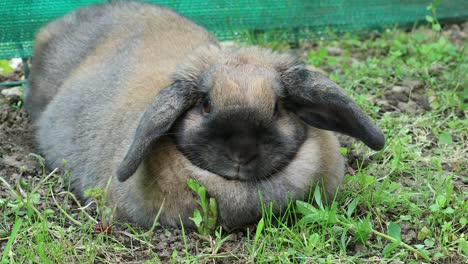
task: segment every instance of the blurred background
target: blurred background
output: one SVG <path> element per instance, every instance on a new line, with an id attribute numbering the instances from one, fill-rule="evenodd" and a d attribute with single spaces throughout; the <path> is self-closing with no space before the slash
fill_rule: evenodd
<path id="1" fill-rule="evenodd" d="M 318 1 L 302 0 L 239 0 L 235 1 L 219 0 L 152 0 L 147 2 L 156 3 L 173 9 L 207 28 L 222 40 L 239 40 L 247 41 L 260 37 L 268 41 L 272 39 L 294 42 L 304 39 L 315 39 L 319 37 L 329 37 L 346 32 L 367 32 L 393 26 L 412 27 L 417 23 L 426 21 L 426 16 L 433 16 L 432 11 L 428 6 L 434 2 L 437 6 L 437 13 L 435 17 L 440 21 L 447 21 L 466 20 L 468 16 L 468 0 L 443 0 L 439 1 L 423 0 L 401 0 L 397 1 L 381 0 L 322 0 Z M 42 25 L 66 13 L 79 7 L 97 3 L 108 2 L 100 0 L 0 0 L 0 59 L 31 56 L 34 35 Z"/>

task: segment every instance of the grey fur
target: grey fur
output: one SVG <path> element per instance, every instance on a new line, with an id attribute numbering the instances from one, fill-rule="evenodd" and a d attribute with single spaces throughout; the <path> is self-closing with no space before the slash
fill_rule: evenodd
<path id="1" fill-rule="evenodd" d="M 305 125 L 334 130 L 358 137 L 372 148 L 383 148 L 383 135 L 337 85 L 324 77 L 308 71 L 293 57 L 254 47 L 225 50 L 220 48 L 216 39 L 204 29 L 167 9 L 149 4 L 127 1 L 90 6 L 74 12 L 45 26 L 37 36 L 31 76 L 31 91 L 26 100 L 27 108 L 37 127 L 37 137 L 40 151 L 45 155 L 49 167 L 59 167 L 65 158 L 72 175 L 72 188 L 81 199 L 86 188 L 97 186 L 104 187 L 112 179 L 108 192 L 109 204 L 116 207 L 116 217 L 150 227 L 159 209 L 163 206 L 160 222 L 166 225 L 179 226 L 179 216 L 186 226 L 193 227 L 190 217 L 197 206 L 196 199 L 184 183 L 189 177 L 199 180 L 219 203 L 219 223 L 228 228 L 255 222 L 261 215 L 260 193 L 265 203 L 274 202 L 275 212 L 285 207 L 290 199 L 306 199 L 314 184 L 320 184 L 326 197 L 331 199 L 342 181 L 345 166 L 333 133 Z M 237 179 L 230 170 L 237 165 Z M 216 159 L 224 154 L 227 158 Z"/>
<path id="2" fill-rule="evenodd" d="M 294 109 L 303 120 L 310 125 L 318 128 L 335 131 L 347 134 L 360 139 L 372 149 L 379 150 L 383 148 L 385 144 L 385 136 L 359 108 L 350 98 L 346 96 L 342 89 L 337 85 L 317 72 L 311 72 L 303 68 L 296 69 L 292 68 L 287 74 L 294 72 L 293 76 L 288 78 L 294 80 L 302 80 L 301 82 L 285 83 L 285 86 L 288 93 L 288 98 L 291 102 L 290 106 Z"/>

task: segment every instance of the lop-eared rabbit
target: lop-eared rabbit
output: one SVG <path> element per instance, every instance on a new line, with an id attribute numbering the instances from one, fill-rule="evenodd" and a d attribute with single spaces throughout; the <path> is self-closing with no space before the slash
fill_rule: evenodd
<path id="1" fill-rule="evenodd" d="M 197 179 L 218 202 L 219 225 L 231 228 L 253 223 L 261 217 L 261 203 L 273 203 L 276 212 L 295 199 L 306 199 L 315 185 L 319 184 L 325 197 L 332 198 L 342 181 L 344 173 L 344 160 L 340 153 L 338 142 L 332 131 L 348 134 L 361 140 L 372 149 L 379 150 L 384 146 L 384 135 L 338 85 L 316 72 L 311 71 L 294 57 L 257 47 L 221 48 L 218 42 L 208 31 L 168 9 L 150 4 L 126 1 L 102 4 L 82 8 L 48 24 L 37 34 L 26 106 L 36 126 L 39 149 L 46 158 L 49 168 L 60 167 L 64 158 L 72 175 L 72 189 L 83 200 L 86 188 L 97 186 L 107 187 L 108 202 L 115 210 L 115 217 L 149 227 L 163 204 L 159 221 L 162 225 L 177 226 L 181 222 L 188 227 L 194 226 L 190 218 L 197 206 L 197 196 L 185 185 L 188 178 Z"/>

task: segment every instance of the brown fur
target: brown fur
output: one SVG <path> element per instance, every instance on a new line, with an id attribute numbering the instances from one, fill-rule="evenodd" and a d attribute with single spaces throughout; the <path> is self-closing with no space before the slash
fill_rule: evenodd
<path id="1" fill-rule="evenodd" d="M 337 140 L 331 132 L 312 127 L 305 128 L 305 140 L 286 167 L 268 178 L 252 181 L 230 180 L 196 166 L 182 154 L 170 136 L 173 126 L 183 119 L 187 131 L 201 129 L 203 121 L 195 105 L 201 100 L 200 94 L 208 94 L 215 109 L 228 112 L 232 109 L 251 109 L 260 123 L 272 120 L 277 102 L 282 101 L 279 107 L 283 115 L 277 120 L 281 137 L 292 138 L 305 126 L 300 117 L 313 124 L 314 120 L 303 117 L 321 111 L 314 108 L 310 112 L 307 107 L 316 101 L 293 89 L 311 88 L 330 94 L 320 98 L 339 96 L 337 109 L 351 107 L 353 115 L 349 122 L 363 123 L 374 129 L 353 103 L 340 104 L 348 100 L 337 88 L 321 78 L 301 82 L 304 66 L 291 56 L 256 47 L 246 47 L 235 49 L 222 49 L 212 35 L 202 28 L 165 8 L 134 2 L 119 2 L 88 7 L 74 12 L 46 26 L 37 36 L 30 93 L 27 99 L 27 106 L 38 128 L 38 143 L 50 167 L 59 167 L 65 158 L 71 171 L 74 191 L 81 197 L 87 188 L 98 186 L 105 187 L 109 179 L 108 201 L 116 210 L 117 217 L 149 227 L 163 205 L 160 223 L 173 226 L 180 225 L 179 218 L 187 226 L 194 227 L 189 218 L 197 207 L 196 198 L 186 185 L 187 178 L 195 178 L 205 186 L 209 194 L 217 199 L 219 206 L 220 224 L 230 228 L 254 222 L 261 216 L 260 192 L 265 202 L 274 202 L 275 212 L 287 205 L 289 199 L 306 199 L 312 186 L 323 183 L 327 198 L 333 197 L 344 176 L 344 165 Z M 295 110 L 296 102 L 307 106 Z"/>

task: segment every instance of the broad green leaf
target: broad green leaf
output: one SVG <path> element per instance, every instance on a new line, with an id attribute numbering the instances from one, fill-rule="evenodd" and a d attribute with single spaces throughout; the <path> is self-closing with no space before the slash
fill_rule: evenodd
<path id="1" fill-rule="evenodd" d="M 459 246 L 466 256 L 468 256 L 468 242 L 466 240 L 462 239 L 460 239 L 459 242 Z"/>
<path id="2" fill-rule="evenodd" d="M 318 185 L 316 185 L 314 193 L 314 199 L 318 206 L 322 209 L 324 208 L 323 205 L 321 198 L 321 194 L 320 189 Z"/>
<path id="3" fill-rule="evenodd" d="M 205 216 L 204 215 L 206 224 L 205 225 L 207 229 L 207 233 L 212 233 L 216 228 L 218 212 L 217 211 L 217 206 L 216 201 L 214 198 L 210 198 L 209 203 L 209 207 L 208 216 Z"/>
<path id="4" fill-rule="evenodd" d="M 433 204 L 429 206 L 429 207 L 432 212 L 437 212 L 441 209 L 440 208 L 437 204 Z"/>
<path id="5" fill-rule="evenodd" d="M 387 232 L 389 236 L 394 238 L 398 240 L 399 241 L 401 241 L 401 230 L 400 226 L 396 223 L 395 222 L 391 222 L 388 227 L 388 231 Z"/>
<path id="6" fill-rule="evenodd" d="M 436 199 L 436 201 L 437 205 L 441 208 L 445 207 L 447 200 L 445 196 L 443 195 L 438 195 Z"/>
<path id="7" fill-rule="evenodd" d="M 443 132 L 443 133 L 439 135 L 439 141 L 444 144 L 451 144 L 452 142 L 452 138 L 451 134 L 447 132 Z"/>
<path id="8" fill-rule="evenodd" d="M 348 148 L 344 147 L 341 147 L 340 149 L 340 153 L 343 155 L 347 155 L 348 153 Z"/>
<path id="9" fill-rule="evenodd" d="M 425 17 L 426 21 L 428 21 L 430 23 L 434 22 L 434 18 L 432 16 L 426 15 Z"/>
<path id="10" fill-rule="evenodd" d="M 435 240 L 431 238 L 426 239 L 424 241 L 424 245 L 429 248 L 432 248 L 435 244 Z"/>
<path id="11" fill-rule="evenodd" d="M 207 211 L 208 209 L 206 190 L 205 187 L 201 186 L 198 189 L 197 193 L 198 193 L 200 200 L 199 198 L 199 203 L 202 208 L 203 211 Z"/>
<path id="12" fill-rule="evenodd" d="M 314 213 L 318 210 L 315 208 L 310 204 L 306 202 L 297 200 L 296 203 L 296 208 L 298 212 L 305 216 L 310 214 L 313 213 Z"/>
<path id="13" fill-rule="evenodd" d="M 347 210 L 347 214 L 350 218 L 352 214 L 356 208 L 359 203 L 359 199 L 357 198 L 356 198 L 351 201 L 351 202 L 348 206 Z"/>
<path id="14" fill-rule="evenodd" d="M 433 29 L 433 30 L 437 31 L 441 31 L 441 25 L 437 23 L 435 25 L 434 23 L 432 27 Z"/>
<path id="15" fill-rule="evenodd" d="M 210 198 L 209 201 L 209 212 L 211 216 L 216 216 L 217 218 L 218 212 L 217 203 L 215 198 Z"/>
<path id="16" fill-rule="evenodd" d="M 427 236 L 428 237 L 431 233 L 430 229 L 425 226 L 418 232 L 417 237 L 417 239 L 420 241 L 424 240 Z"/>
<path id="17" fill-rule="evenodd" d="M 346 241 L 348 236 L 347 235 L 348 230 L 346 229 L 342 232 L 340 240 L 340 246 L 342 250 L 346 252 Z"/>
<path id="18" fill-rule="evenodd" d="M 194 209 L 193 217 L 189 218 L 190 219 L 194 222 L 197 227 L 201 227 L 200 226 L 202 222 L 202 217 L 200 212 L 197 208 L 195 211 Z"/>
<path id="19" fill-rule="evenodd" d="M 198 188 L 199 190 L 200 184 L 195 180 L 190 178 L 190 179 L 187 180 L 187 184 L 191 190 L 192 190 L 198 193 Z"/>
<path id="20" fill-rule="evenodd" d="M 443 210 L 443 213 L 448 214 L 452 214 L 456 211 L 451 207 L 447 207 L 447 208 Z"/>
<path id="21" fill-rule="evenodd" d="M 311 246 L 311 247 L 320 243 L 320 239 L 321 237 L 318 233 L 314 233 L 310 235 L 308 239 L 308 245 Z"/>
<path id="22" fill-rule="evenodd" d="M 40 198 L 41 198 L 39 194 L 38 193 L 35 193 L 31 194 L 31 200 L 33 204 L 39 204 L 40 202 Z"/>
<path id="23" fill-rule="evenodd" d="M 393 242 L 391 243 L 386 245 L 384 249 L 383 248 L 383 252 L 384 256 L 389 257 L 389 255 L 394 249 L 398 247 L 400 243 L 398 242 Z"/>
<path id="24" fill-rule="evenodd" d="M 355 224 L 356 230 L 355 235 L 358 240 L 364 244 L 367 240 L 368 237 L 372 230 L 372 224 L 369 218 L 369 217 L 364 220 L 361 220 Z"/>
<path id="25" fill-rule="evenodd" d="M 462 226 L 463 228 L 467 223 L 467 218 L 463 217 L 461 218 L 460 218 L 459 222 Z"/>
<path id="26" fill-rule="evenodd" d="M 322 47 L 318 49 L 318 53 L 319 57 L 323 58 L 327 56 L 328 54 L 327 50 L 324 48 Z"/>

